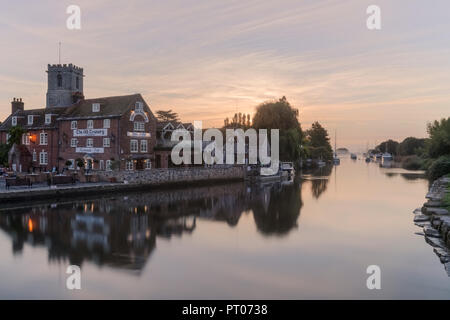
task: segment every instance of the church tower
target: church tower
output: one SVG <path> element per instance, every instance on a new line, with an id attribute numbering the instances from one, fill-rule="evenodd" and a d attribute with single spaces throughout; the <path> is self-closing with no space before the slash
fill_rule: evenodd
<path id="1" fill-rule="evenodd" d="M 71 105 L 84 98 L 83 91 L 83 69 L 71 64 L 56 64 L 52 65 L 48 64 L 48 68 L 47 72 L 48 76 L 48 86 L 46 103 L 46 107 L 65 107 Z"/>

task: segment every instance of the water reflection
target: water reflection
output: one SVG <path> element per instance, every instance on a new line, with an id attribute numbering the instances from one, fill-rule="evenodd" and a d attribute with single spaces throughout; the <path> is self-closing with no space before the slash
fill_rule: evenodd
<path id="1" fill-rule="evenodd" d="M 314 198 L 318 199 L 327 189 L 329 178 L 333 170 L 333 166 L 329 165 L 321 167 L 307 170 L 302 176 L 305 180 L 311 180 L 311 191 Z M 334 168 L 337 169 L 337 167 Z"/>
<path id="2" fill-rule="evenodd" d="M 100 266 L 107 266 L 133 272 L 139 274 L 150 258 L 156 247 L 158 238 L 169 239 L 174 236 L 178 237 L 195 232 L 198 218 L 224 222 L 231 227 L 236 226 L 243 212 L 252 212 L 255 223 L 259 232 L 264 235 L 284 235 L 296 227 L 302 205 L 301 194 L 301 185 L 298 180 L 288 184 L 275 184 L 251 186 L 240 183 L 197 188 L 125 195 L 114 198 L 103 198 L 91 201 L 80 201 L 4 210 L 0 215 L 0 228 L 11 238 L 13 255 L 21 254 L 26 243 L 34 247 L 47 247 L 49 263 L 56 262 L 67 262 L 81 266 L 88 261 Z"/>

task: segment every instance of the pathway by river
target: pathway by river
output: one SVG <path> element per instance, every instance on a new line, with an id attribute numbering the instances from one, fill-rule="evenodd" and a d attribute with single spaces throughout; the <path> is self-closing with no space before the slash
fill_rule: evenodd
<path id="1" fill-rule="evenodd" d="M 307 298 L 362 298 L 367 299 L 450 298 L 450 279 L 432 249 L 419 233 L 422 229 L 414 225 L 412 211 L 423 204 L 429 183 L 419 174 L 397 169 L 382 169 L 377 164 L 343 159 L 337 168 L 325 168 L 297 179 L 294 183 L 253 186 L 238 183 L 145 193 L 126 193 L 83 200 L 33 205 L 15 204 L 16 208 L 0 208 L 0 298 L 63 298 L 67 299 L 90 298 L 205 298 L 209 299 L 248 298 L 298 299 Z M 73 264 L 81 266 L 82 289 L 70 291 L 66 289 L 66 267 Z M 369 290 L 366 286 L 368 265 L 378 265 L 381 269 L 381 290 Z"/>

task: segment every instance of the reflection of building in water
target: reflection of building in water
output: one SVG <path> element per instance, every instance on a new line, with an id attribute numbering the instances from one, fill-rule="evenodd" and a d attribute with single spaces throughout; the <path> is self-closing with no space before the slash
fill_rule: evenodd
<path id="1" fill-rule="evenodd" d="M 46 246 L 50 262 L 66 261 L 81 266 L 85 261 L 140 273 L 156 246 L 157 237 L 169 238 L 193 232 L 197 226 L 198 218 L 225 222 L 230 226 L 236 226 L 243 212 L 253 212 L 254 220 L 259 231 L 266 235 L 284 235 L 296 226 L 302 203 L 300 196 L 300 185 L 296 183 L 286 186 L 279 184 L 260 186 L 247 186 L 241 183 L 196 188 L 131 194 L 114 198 L 104 198 L 96 200 L 46 205 L 30 208 L 10 209 L 0 214 L 0 228 L 11 237 L 14 254 L 21 253 L 25 243 L 34 246 Z"/>

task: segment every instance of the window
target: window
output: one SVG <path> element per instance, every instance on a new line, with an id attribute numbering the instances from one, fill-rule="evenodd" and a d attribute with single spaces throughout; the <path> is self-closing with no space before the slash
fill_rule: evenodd
<path id="1" fill-rule="evenodd" d="M 62 87 L 62 77 L 59 73 L 57 76 L 57 85 L 58 87 Z"/>
<path id="2" fill-rule="evenodd" d="M 72 138 L 71 141 L 71 147 L 77 147 L 78 141 L 78 139 L 76 138 Z"/>
<path id="3" fill-rule="evenodd" d="M 138 100 L 135 104 L 135 110 L 138 111 L 143 111 L 143 103 L 139 101 Z"/>
<path id="4" fill-rule="evenodd" d="M 75 169 L 75 161 L 76 160 L 72 159 L 67 160 L 71 163 L 70 164 L 68 167 L 70 169 Z"/>
<path id="5" fill-rule="evenodd" d="M 92 112 L 99 112 L 100 110 L 100 104 L 98 103 L 93 103 L 92 106 Z"/>
<path id="6" fill-rule="evenodd" d="M 45 124 L 51 124 L 51 114 L 46 114 L 45 117 Z"/>
<path id="7" fill-rule="evenodd" d="M 149 159 L 145 160 L 145 169 L 151 169 L 151 161 L 152 160 Z"/>
<path id="8" fill-rule="evenodd" d="M 40 154 L 40 164 L 43 165 L 47 165 L 48 163 L 48 153 L 45 151 L 41 151 Z"/>
<path id="9" fill-rule="evenodd" d="M 76 80 L 76 89 L 79 89 L 79 78 L 77 75 Z"/>
<path id="10" fill-rule="evenodd" d="M 22 144 L 25 145 L 29 145 L 30 143 L 30 137 L 29 135 L 25 133 L 25 134 L 22 135 Z"/>
<path id="11" fill-rule="evenodd" d="M 77 129 L 77 121 L 71 121 L 71 129 Z"/>
<path id="12" fill-rule="evenodd" d="M 144 122 L 136 121 L 134 123 L 134 131 L 144 131 L 145 129 L 145 124 Z"/>
<path id="13" fill-rule="evenodd" d="M 6 142 L 8 143 L 10 138 L 10 134 L 7 133 L 6 136 Z"/>
<path id="14" fill-rule="evenodd" d="M 92 138 L 88 138 L 87 140 L 86 147 L 93 147 L 94 143 L 93 145 L 93 139 Z"/>
<path id="15" fill-rule="evenodd" d="M 17 124 L 17 117 L 13 116 L 15 117 L 12 117 L 11 124 L 12 122 L 12 126 L 16 126 Z"/>
<path id="16" fill-rule="evenodd" d="M 106 137 L 107 138 L 103 138 L 103 147 L 110 147 L 110 138 Z"/>
<path id="17" fill-rule="evenodd" d="M 33 162 L 36 162 L 37 160 L 37 154 L 35 150 L 33 150 L 32 159 Z"/>
<path id="18" fill-rule="evenodd" d="M 103 128 L 110 128 L 110 119 L 104 119 L 103 124 Z"/>
<path id="19" fill-rule="evenodd" d="M 138 140 L 130 140 L 130 152 L 136 153 L 137 151 L 138 153 Z"/>
<path id="20" fill-rule="evenodd" d="M 141 140 L 140 143 L 140 151 L 145 153 L 148 152 L 148 147 L 147 140 Z"/>
<path id="21" fill-rule="evenodd" d="M 28 115 L 28 125 L 32 125 L 33 123 L 33 115 Z"/>
<path id="22" fill-rule="evenodd" d="M 133 162 L 131 161 L 127 161 L 126 164 L 126 170 L 133 170 Z"/>
<path id="23" fill-rule="evenodd" d="M 89 129 L 93 129 L 94 125 L 93 124 L 93 120 L 87 120 L 87 128 Z"/>
<path id="24" fill-rule="evenodd" d="M 46 133 L 40 133 L 40 145 L 47 145 L 48 143 L 48 134 Z"/>
<path id="25" fill-rule="evenodd" d="M 99 168 L 100 170 L 104 170 L 104 160 L 100 160 L 99 163 Z"/>
<path id="26" fill-rule="evenodd" d="M 106 170 L 112 170 L 112 161 L 110 160 L 106 160 Z"/>

